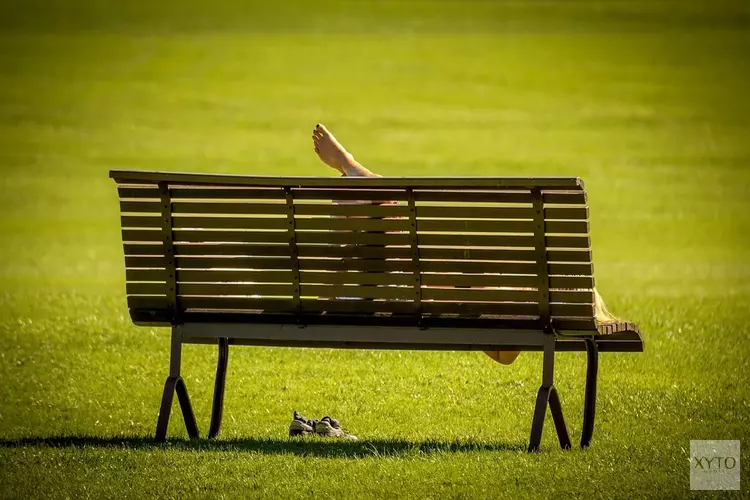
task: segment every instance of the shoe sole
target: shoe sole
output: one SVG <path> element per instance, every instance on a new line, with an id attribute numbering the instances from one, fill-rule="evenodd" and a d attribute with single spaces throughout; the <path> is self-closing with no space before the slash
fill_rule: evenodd
<path id="1" fill-rule="evenodd" d="M 315 433 L 314 429 L 310 426 L 300 421 L 295 420 L 290 424 L 289 431 L 289 437 L 311 434 Z"/>
<path id="2" fill-rule="evenodd" d="M 328 437 L 335 437 L 347 439 L 352 440 L 359 440 L 356 436 L 347 433 L 340 429 L 334 427 L 327 422 L 321 421 L 316 424 L 315 429 L 315 434 Z"/>

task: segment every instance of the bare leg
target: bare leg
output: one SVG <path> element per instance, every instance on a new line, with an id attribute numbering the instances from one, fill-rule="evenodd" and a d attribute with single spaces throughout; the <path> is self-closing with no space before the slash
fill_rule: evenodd
<path id="1" fill-rule="evenodd" d="M 354 158 L 336 139 L 322 124 L 317 124 L 313 131 L 312 135 L 315 151 L 323 162 L 330 167 L 338 171 L 344 176 L 373 177 L 382 177 L 372 172 L 357 162 Z M 520 353 L 516 351 L 484 351 L 488 356 L 499 363 L 508 365 L 514 362 Z"/>
<path id="2" fill-rule="evenodd" d="M 494 360 L 502 364 L 509 365 L 513 363 L 519 355 L 521 353 L 518 351 L 485 351 L 485 353 Z"/>

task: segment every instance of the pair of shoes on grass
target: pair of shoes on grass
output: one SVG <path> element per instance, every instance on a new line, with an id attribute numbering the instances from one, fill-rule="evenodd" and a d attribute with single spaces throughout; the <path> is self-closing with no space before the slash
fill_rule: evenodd
<path id="1" fill-rule="evenodd" d="M 338 437 L 353 440 L 359 440 L 356 436 L 348 433 L 342 429 L 338 420 L 328 416 L 324 416 L 321 420 L 316 420 L 308 419 L 300 414 L 296 411 L 294 411 L 293 419 L 289 428 L 289 435 L 294 436 L 309 435 L 313 434 L 330 437 Z"/>

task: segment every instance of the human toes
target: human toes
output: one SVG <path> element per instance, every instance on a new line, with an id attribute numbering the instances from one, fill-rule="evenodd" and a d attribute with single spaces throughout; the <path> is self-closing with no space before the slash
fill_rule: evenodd
<path id="1" fill-rule="evenodd" d="M 316 126 L 314 131 L 318 133 L 323 137 L 330 135 L 330 133 L 326 128 L 324 125 L 319 123 Z"/>
<path id="2" fill-rule="evenodd" d="M 312 135 L 312 139 L 315 147 L 317 148 L 320 147 L 322 140 L 323 142 L 323 137 L 319 134 L 314 131 Z"/>

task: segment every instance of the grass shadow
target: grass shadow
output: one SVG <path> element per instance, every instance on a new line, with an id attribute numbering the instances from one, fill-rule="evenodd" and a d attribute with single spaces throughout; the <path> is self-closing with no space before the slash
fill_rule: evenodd
<path id="1" fill-rule="evenodd" d="M 441 441 L 437 440 L 414 441 L 402 439 L 381 439 L 350 441 L 312 436 L 308 437 L 283 439 L 273 438 L 246 438 L 219 440 L 195 439 L 197 440 L 171 439 L 163 443 L 156 443 L 152 437 L 123 436 L 117 437 L 72 436 L 52 436 L 48 437 L 33 437 L 14 440 L 0 439 L 0 448 L 37 447 L 63 447 L 84 448 L 89 447 L 137 449 L 149 450 L 166 449 L 202 451 L 238 451 L 274 455 L 284 454 L 333 458 L 356 458 L 378 456 L 402 456 L 437 453 L 458 453 L 484 451 L 525 451 L 527 443 Z"/>

